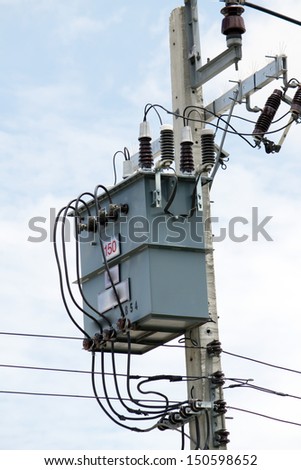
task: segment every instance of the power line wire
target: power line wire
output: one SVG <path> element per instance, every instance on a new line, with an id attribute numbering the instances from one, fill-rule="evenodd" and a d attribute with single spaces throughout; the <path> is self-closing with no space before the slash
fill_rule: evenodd
<path id="1" fill-rule="evenodd" d="M 263 414 L 249 410 L 239 408 L 230 406 L 227 405 L 227 408 L 230 409 L 237 411 L 239 411 L 251 414 L 269 419 L 287 424 L 295 425 L 297 426 L 301 426 L 301 423 L 298 423 L 273 417 L 268 415 Z"/>
<path id="2" fill-rule="evenodd" d="M 39 338 L 50 339 L 73 340 L 78 340 L 83 341 L 83 338 L 70 336 L 56 335 L 36 334 L 28 333 L 10 332 L 0 331 L 0 335 L 14 336 L 27 337 Z M 260 364 L 270 367 L 298 374 L 301 374 L 301 371 L 277 365 L 242 355 L 223 350 L 222 353 L 228 355 Z M 179 348 L 183 349 L 188 348 L 198 348 L 203 349 L 203 347 L 197 345 L 187 346 L 179 344 L 161 344 L 157 347 L 175 348 Z"/>
<path id="3" fill-rule="evenodd" d="M 301 371 L 280 366 L 279 366 L 266 362 L 255 359 L 241 355 L 240 355 L 223 350 L 223 354 L 229 355 L 235 357 L 242 359 L 243 359 L 257 363 L 270 367 L 279 369 L 294 373 L 301 374 Z"/>
<path id="4" fill-rule="evenodd" d="M 0 394 L 10 394 L 17 395 L 34 396 L 64 398 L 89 399 L 95 399 L 95 396 L 90 395 L 70 394 L 53 393 L 39 392 L 19 391 L 11 390 L 0 390 Z M 287 420 L 277 418 L 267 415 L 253 411 L 227 405 L 227 409 L 231 409 L 235 411 L 239 411 L 247 413 L 286 424 L 289 424 L 297 426 L 301 426 L 301 423 L 294 422 Z M 111 397 L 110 400 L 119 400 L 119 398 L 115 397 Z M 147 401 L 152 402 L 157 402 L 161 400 L 153 400 L 155 399 Z M 106 398 L 104 397 L 98 397 L 99 400 Z M 170 401 L 174 403 L 179 403 L 174 401 Z M 123 399 L 131 401 L 126 398 Z"/>

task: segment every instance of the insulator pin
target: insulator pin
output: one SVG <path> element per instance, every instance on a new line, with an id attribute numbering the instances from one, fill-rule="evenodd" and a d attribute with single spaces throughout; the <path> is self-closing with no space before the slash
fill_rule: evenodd
<path id="1" fill-rule="evenodd" d="M 226 413 L 227 411 L 226 402 L 223 400 L 216 400 L 214 403 L 214 410 L 218 415 L 222 415 Z"/>
<path id="2" fill-rule="evenodd" d="M 152 139 L 151 137 L 149 124 L 147 121 L 143 121 L 140 125 L 140 130 L 139 139 L 138 139 L 140 143 L 139 148 L 139 168 L 149 170 L 153 167 L 153 157 L 151 141 Z"/>
<path id="3" fill-rule="evenodd" d="M 256 141 L 260 141 L 263 139 L 264 135 L 268 130 L 277 111 L 280 105 L 282 96 L 282 91 L 277 89 L 276 89 L 267 100 L 265 105 L 257 121 L 256 125 L 252 134 L 255 140 Z"/>
<path id="4" fill-rule="evenodd" d="M 174 159 L 174 135 L 173 126 L 171 125 L 166 124 L 161 126 L 160 133 L 160 142 L 161 158 L 161 162 L 164 164 L 162 165 L 168 167 L 173 163 Z"/>
<path id="5" fill-rule="evenodd" d="M 228 438 L 228 437 L 230 433 L 225 429 L 221 429 L 217 431 L 216 431 L 214 435 L 215 441 L 216 446 L 220 446 L 228 444 L 230 441 Z"/>
<path id="6" fill-rule="evenodd" d="M 223 386 L 225 382 L 224 377 L 224 375 L 222 371 L 216 371 L 216 372 L 212 374 L 211 379 L 211 383 L 214 388 L 221 386 Z"/>
<path id="7" fill-rule="evenodd" d="M 214 131 L 211 129 L 203 129 L 201 132 L 201 139 L 202 161 L 202 166 L 201 164 L 202 171 L 207 171 L 207 172 L 211 170 L 215 163 L 215 154 L 214 135 Z"/>
<path id="8" fill-rule="evenodd" d="M 206 347 L 208 355 L 212 357 L 212 356 L 219 357 L 222 352 L 221 343 L 221 342 L 217 340 L 214 340 L 209 343 L 208 343 Z"/>
<path id="9" fill-rule="evenodd" d="M 193 142 L 192 138 L 191 129 L 189 126 L 185 126 L 182 131 L 182 136 L 180 156 L 180 171 L 183 173 L 190 174 L 194 172 L 193 148 Z"/>
<path id="10" fill-rule="evenodd" d="M 243 18 L 241 16 L 244 11 L 244 8 L 238 5 L 229 5 L 222 8 L 221 12 L 225 17 L 222 22 L 221 33 L 228 36 L 231 35 L 239 35 L 244 34 L 246 30 Z"/>

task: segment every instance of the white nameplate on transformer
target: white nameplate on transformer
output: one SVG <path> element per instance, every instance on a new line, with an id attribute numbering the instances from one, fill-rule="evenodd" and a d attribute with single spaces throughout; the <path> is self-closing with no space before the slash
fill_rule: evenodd
<path id="1" fill-rule="evenodd" d="M 101 314 L 117 306 L 118 304 L 115 293 L 113 287 L 111 287 L 98 294 L 98 310 Z M 122 303 L 130 300 L 130 292 L 129 279 L 125 280 L 115 285 L 115 287 L 120 303 Z"/>
<path id="2" fill-rule="evenodd" d="M 120 280 L 119 265 L 115 265 L 115 266 L 109 269 L 110 274 L 110 278 L 106 269 L 104 272 L 104 279 L 105 289 L 112 287 L 112 281 L 114 285 L 118 283 L 119 283 Z"/>

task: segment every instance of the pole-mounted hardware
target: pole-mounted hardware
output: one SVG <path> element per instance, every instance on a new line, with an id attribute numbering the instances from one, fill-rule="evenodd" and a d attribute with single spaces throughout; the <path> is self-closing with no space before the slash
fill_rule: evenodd
<path id="1" fill-rule="evenodd" d="M 236 69 L 242 57 L 242 40 L 241 35 L 246 31 L 242 15 L 244 8 L 237 4 L 230 2 L 220 11 L 224 16 L 222 23 L 221 32 L 226 35 L 227 43 L 227 49 L 216 57 L 202 66 L 201 61 L 198 20 L 197 0 L 185 0 L 185 7 L 186 26 L 187 34 L 190 66 L 191 84 L 192 88 L 198 88 L 211 79 L 233 64 L 235 64 Z"/>

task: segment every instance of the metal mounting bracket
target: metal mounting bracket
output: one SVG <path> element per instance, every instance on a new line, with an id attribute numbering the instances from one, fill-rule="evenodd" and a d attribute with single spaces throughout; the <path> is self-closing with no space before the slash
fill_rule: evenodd
<path id="1" fill-rule="evenodd" d="M 185 0 L 185 7 L 186 29 L 188 36 L 188 59 L 190 63 L 190 71 L 191 85 L 193 89 L 199 88 L 205 83 L 233 64 L 237 67 L 237 63 L 242 57 L 241 39 L 237 38 L 229 41 L 227 49 L 212 60 L 208 61 L 205 65 L 201 66 L 200 41 L 198 23 L 198 19 L 197 0 Z"/>
<path id="2" fill-rule="evenodd" d="M 234 100 L 240 104 L 248 97 L 252 95 L 253 93 L 267 85 L 275 79 L 278 79 L 282 77 L 284 85 L 287 85 L 287 56 L 285 55 L 274 56 L 274 60 L 264 67 L 244 80 L 237 82 L 236 86 L 232 88 L 222 96 L 205 107 L 205 118 L 206 122 L 210 122 L 230 108 Z"/>

